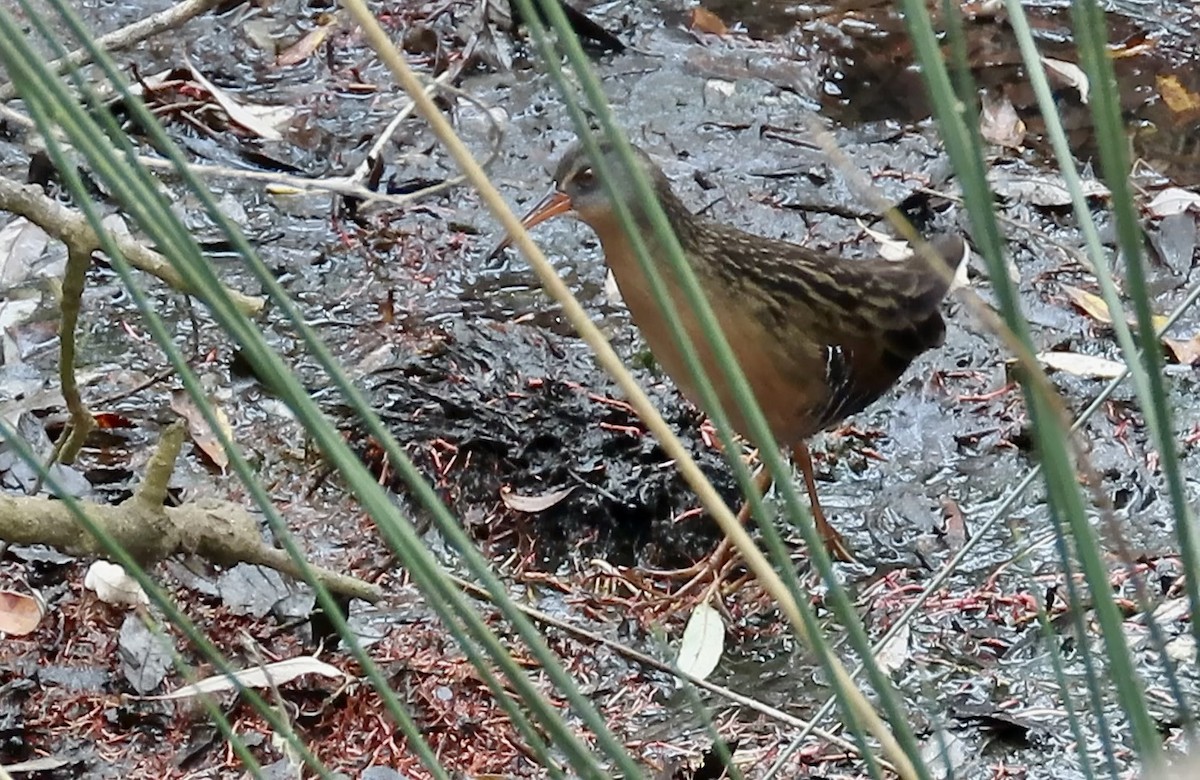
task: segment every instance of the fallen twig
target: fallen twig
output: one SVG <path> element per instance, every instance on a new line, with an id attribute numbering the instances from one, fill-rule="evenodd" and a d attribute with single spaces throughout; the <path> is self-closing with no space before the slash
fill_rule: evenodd
<path id="1" fill-rule="evenodd" d="M 24 185 L 5 177 L 0 177 L 0 209 L 24 217 L 67 246 L 69 251 L 90 255 L 101 248 L 99 238 L 84 216 L 44 195 L 38 186 Z M 195 294 L 165 257 L 129 236 L 109 231 L 109 237 L 133 267 L 156 277 L 175 289 L 188 294 Z M 227 293 L 241 312 L 249 316 L 255 316 L 265 305 L 264 299 L 227 289 Z"/>
<path id="2" fill-rule="evenodd" d="M 263 565 L 299 579 L 300 567 L 286 552 L 263 544 L 257 521 L 241 505 L 218 499 L 199 499 L 174 508 L 163 506 L 167 484 L 184 437 L 183 425 L 173 425 L 165 431 L 160 445 L 147 465 L 146 476 L 132 497 L 115 506 L 79 501 L 90 518 L 119 545 L 145 566 L 177 554 L 192 554 L 226 567 L 242 563 Z M 104 549 L 98 540 L 83 529 L 66 503 L 50 498 L 0 495 L 0 539 L 13 544 L 46 544 L 71 555 L 104 556 Z M 381 588 L 351 576 L 310 564 L 314 578 L 332 592 L 375 603 L 385 598 Z"/>

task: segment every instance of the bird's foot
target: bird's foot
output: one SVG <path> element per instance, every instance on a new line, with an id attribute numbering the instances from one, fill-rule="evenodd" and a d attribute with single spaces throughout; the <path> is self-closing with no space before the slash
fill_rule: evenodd
<path id="1" fill-rule="evenodd" d="M 645 580 L 648 589 L 674 601 L 708 601 L 713 596 L 723 596 L 735 592 L 752 579 L 752 575 L 742 570 L 742 559 L 728 539 L 723 539 L 714 551 L 689 567 L 667 570 L 643 569 L 639 572 Z M 668 585 L 665 591 L 651 585 L 649 581 L 657 583 L 668 583 L 683 582 L 676 589 Z"/>

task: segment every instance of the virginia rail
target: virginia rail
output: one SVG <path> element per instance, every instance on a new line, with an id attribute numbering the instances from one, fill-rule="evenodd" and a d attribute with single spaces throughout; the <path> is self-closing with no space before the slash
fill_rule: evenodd
<path id="1" fill-rule="evenodd" d="M 904 263 L 878 259 L 853 260 L 748 233 L 691 212 L 673 192 L 665 173 L 643 152 L 635 148 L 636 159 L 650 182 L 766 417 L 776 442 L 752 442 L 759 446 L 790 446 L 805 479 L 816 525 L 831 554 L 844 561 L 852 558 L 842 536 L 828 523 L 818 501 L 806 439 L 867 407 L 890 388 L 919 354 L 942 344 L 946 329 L 939 310 L 954 270 L 965 255 L 962 238 L 943 235 L 932 243 L 949 270 L 935 269 L 919 258 Z M 608 196 L 581 142 L 567 149 L 554 174 L 555 188 L 522 221 L 527 229 L 559 214 L 572 214 L 594 229 L 629 312 L 657 360 L 691 401 L 700 400 L 693 379 Z M 672 270 L 666 267 L 663 276 L 682 321 L 735 431 L 747 436 L 749 427 Z M 600 142 L 616 195 L 630 206 L 652 259 L 666 255 L 647 217 L 639 207 L 634 180 L 613 145 Z M 757 482 L 764 491 L 771 483 L 765 469 Z M 507 240 L 494 250 L 493 257 L 507 245 Z"/>

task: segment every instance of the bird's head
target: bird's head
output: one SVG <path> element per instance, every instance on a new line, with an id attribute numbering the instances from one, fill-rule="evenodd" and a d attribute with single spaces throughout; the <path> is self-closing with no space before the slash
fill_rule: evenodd
<path id="1" fill-rule="evenodd" d="M 582 142 L 576 141 L 566 151 L 555 169 L 553 189 L 525 215 L 521 223 L 527 229 L 559 215 L 572 215 L 586 223 L 602 235 L 619 227 L 617 212 L 597 170 L 599 166 L 588 153 Z M 629 206 L 638 222 L 646 221 L 638 194 L 635 176 L 626 165 L 623 157 L 610 141 L 599 140 L 600 162 L 610 174 L 615 196 Z M 634 156 L 640 170 L 650 181 L 661 202 L 674 201 L 668 181 L 659 167 L 640 149 L 633 147 Z M 487 258 L 492 259 L 511 242 L 506 238 Z"/>
<path id="2" fill-rule="evenodd" d="M 637 217 L 641 212 L 635 175 L 627 166 L 623 157 L 612 142 L 601 140 L 599 144 L 599 161 L 594 160 L 581 142 L 576 142 L 569 147 L 559 162 L 554 175 L 555 189 L 545 200 L 555 204 L 550 207 L 554 212 L 535 220 L 533 224 L 560 213 L 572 213 L 584 222 L 594 226 L 616 218 L 612 200 L 601 180 L 598 168 L 603 166 L 610 175 L 615 197 L 630 207 Z M 670 190 L 664 174 L 646 153 L 633 146 L 634 158 L 643 175 L 649 179 L 656 191 Z M 536 208 L 526 219 L 527 224 L 539 214 Z"/>

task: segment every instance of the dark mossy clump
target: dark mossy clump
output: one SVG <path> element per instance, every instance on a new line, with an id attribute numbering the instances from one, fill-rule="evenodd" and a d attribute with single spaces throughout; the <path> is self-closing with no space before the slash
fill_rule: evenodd
<path id="1" fill-rule="evenodd" d="M 688 563 L 708 552 L 720 535 L 714 523 L 702 516 L 676 523 L 673 519 L 699 503 L 655 439 L 647 434 L 615 385 L 597 366 L 582 341 L 557 337 L 530 326 L 461 323 L 448 326 L 433 348 L 404 355 L 395 364 L 375 372 L 363 381 L 385 420 L 421 470 L 459 517 L 478 516 L 479 507 L 498 507 L 477 530 L 487 533 L 527 516 L 541 564 L 555 569 L 572 555 L 603 558 L 620 565 L 672 566 Z M 662 413 L 727 500 L 736 501 L 737 491 L 721 454 L 703 443 L 699 428 L 704 418 L 671 388 L 656 381 L 648 388 Z M 522 496 L 538 496 L 573 487 L 569 495 L 545 511 L 523 516 L 505 509 L 499 498 L 502 487 Z M 405 491 L 402 479 L 392 476 L 393 489 Z"/>

